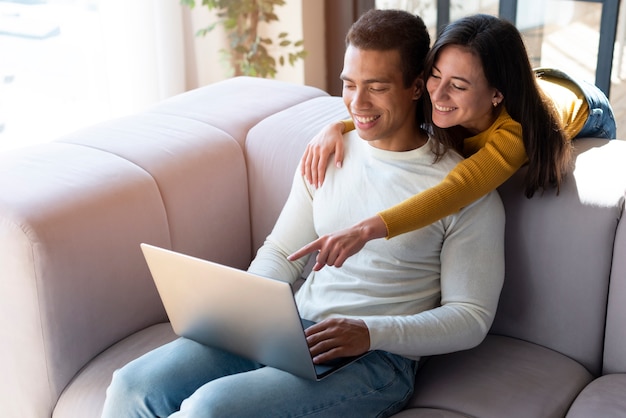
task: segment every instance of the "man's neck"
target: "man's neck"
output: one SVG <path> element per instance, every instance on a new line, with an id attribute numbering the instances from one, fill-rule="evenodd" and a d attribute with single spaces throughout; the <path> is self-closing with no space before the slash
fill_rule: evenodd
<path id="1" fill-rule="evenodd" d="M 373 146 L 380 149 L 396 152 L 403 152 L 417 149 L 426 144 L 428 140 L 428 135 L 422 128 L 416 128 L 410 132 L 404 133 L 390 140 L 372 141 L 367 141 Z"/>

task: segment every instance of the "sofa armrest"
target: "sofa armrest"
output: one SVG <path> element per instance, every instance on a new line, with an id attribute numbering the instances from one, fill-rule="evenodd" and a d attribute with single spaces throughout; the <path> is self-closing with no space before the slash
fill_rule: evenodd
<path id="1" fill-rule="evenodd" d="M 85 147 L 55 143 L 27 150 L 0 154 L 0 263 L 2 270 L 0 281 L 0 328 L 3 334 L 0 347 L 0 369 L 4 370 L 0 400 L 7 417 L 48 417 L 60 393 L 71 378 L 88 360 L 134 328 L 165 320 L 165 315 L 137 246 L 139 241 L 151 241 L 167 245 L 169 241 L 166 213 L 154 180 L 137 166 L 117 156 Z"/>
<path id="2" fill-rule="evenodd" d="M 123 127 L 127 121 L 116 121 L 80 134 L 93 139 L 104 132 L 117 132 L 118 139 L 109 140 L 109 150 L 73 143 L 53 143 L 31 149 L 0 155 L 0 241 L 2 273 L 0 280 L 0 326 L 5 336 L 0 344 L 1 368 L 7 372 L 0 395 L 0 403 L 11 411 L 7 416 L 34 417 L 49 416 L 61 392 L 80 369 L 106 348 L 133 333 L 167 319 L 139 247 L 142 241 L 244 268 L 251 259 L 247 181 L 243 153 L 239 145 L 225 133 L 205 125 L 194 135 L 168 135 L 152 144 L 142 144 L 138 133 L 131 142 L 133 128 Z M 146 131 L 136 120 L 136 130 Z"/>

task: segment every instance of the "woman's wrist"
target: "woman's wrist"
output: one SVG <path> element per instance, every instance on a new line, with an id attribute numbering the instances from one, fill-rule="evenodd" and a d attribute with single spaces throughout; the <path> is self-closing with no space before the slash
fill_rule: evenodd
<path id="1" fill-rule="evenodd" d="M 385 238 L 388 233 L 386 225 L 381 217 L 377 215 L 360 222 L 357 226 L 362 232 L 364 239 L 368 241 L 379 238 Z"/>

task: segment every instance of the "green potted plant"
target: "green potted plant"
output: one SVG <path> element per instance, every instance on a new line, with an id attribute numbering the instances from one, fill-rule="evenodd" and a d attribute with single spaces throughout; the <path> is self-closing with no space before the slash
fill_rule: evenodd
<path id="1" fill-rule="evenodd" d="M 224 28 L 228 39 L 228 47 L 221 50 L 228 63 L 232 73 L 236 76 L 242 75 L 274 78 L 277 71 L 277 65 L 294 64 L 306 56 L 302 40 L 294 42 L 288 39 L 288 34 L 284 32 L 279 33 L 275 41 L 268 37 L 262 37 L 258 31 L 260 22 L 271 23 L 279 20 L 274 11 L 275 7 L 285 5 L 285 0 L 202 0 L 201 5 L 217 12 L 217 21 L 204 28 L 197 31 L 196 36 L 204 36 L 220 25 Z M 196 4 L 196 0 L 180 0 L 181 4 L 194 8 Z"/>

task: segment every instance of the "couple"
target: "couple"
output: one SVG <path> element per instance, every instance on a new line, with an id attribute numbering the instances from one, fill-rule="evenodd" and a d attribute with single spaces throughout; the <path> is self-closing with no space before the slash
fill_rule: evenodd
<path id="1" fill-rule="evenodd" d="M 308 381 L 181 338 L 139 358 L 115 373 L 105 404 L 103 417 L 162 416 L 186 417 L 239 416 L 389 416 L 401 410 L 412 394 L 419 357 L 471 348 L 482 341 L 494 317 L 503 278 L 504 213 L 496 192 L 491 192 L 453 214 L 391 240 L 366 242 L 362 250 L 346 261 L 341 269 L 327 268 L 312 272 L 295 297 L 302 317 L 319 322 L 305 332 L 315 362 L 321 362 L 370 350 L 374 352 L 320 382 Z M 400 11 L 369 11 L 355 23 L 348 34 L 342 78 L 344 82 L 343 99 L 352 117 L 356 119 L 356 129 L 343 139 L 346 161 L 341 169 L 330 165 L 322 187 L 312 187 L 301 174 L 296 174 L 291 192 L 275 227 L 249 268 L 250 272 L 292 282 L 300 277 L 306 260 L 288 261 L 288 256 L 311 241 L 345 227 L 440 183 L 462 158 L 436 137 L 422 130 L 424 85 L 421 76 L 430 38 L 421 19 Z M 496 89 L 486 86 L 489 93 L 497 94 Z"/>

